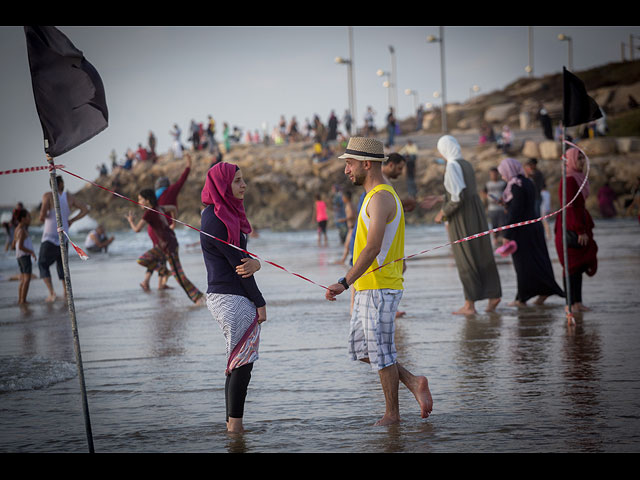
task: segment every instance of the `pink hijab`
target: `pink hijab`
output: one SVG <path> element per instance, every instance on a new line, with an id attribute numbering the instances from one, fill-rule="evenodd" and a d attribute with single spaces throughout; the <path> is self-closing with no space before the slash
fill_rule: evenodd
<path id="1" fill-rule="evenodd" d="M 585 174 L 577 169 L 577 165 L 578 159 L 580 152 L 577 148 L 572 147 L 566 151 L 567 165 L 567 174 L 572 177 L 576 180 L 579 188 L 582 184 L 585 179 Z M 589 182 L 587 181 L 584 186 L 581 193 L 583 194 L 585 201 L 589 194 Z"/>
<path id="2" fill-rule="evenodd" d="M 233 245 L 240 246 L 240 232 L 247 234 L 252 231 L 250 223 L 247 219 L 243 204 L 243 200 L 235 198 L 232 193 L 232 189 L 231 185 L 235 176 L 238 166 L 224 162 L 220 162 L 213 166 L 207 173 L 204 187 L 201 194 L 201 200 L 204 205 L 213 205 L 215 214 L 225 225 L 228 231 L 228 237 L 227 241 Z"/>
<path id="3" fill-rule="evenodd" d="M 502 198 L 506 204 L 512 199 L 511 187 L 515 184 L 522 187 L 522 181 L 518 177 L 518 175 L 526 176 L 524 170 L 520 162 L 512 158 L 504 158 L 498 167 L 498 172 L 507 180 L 507 184 L 503 192 Z"/>

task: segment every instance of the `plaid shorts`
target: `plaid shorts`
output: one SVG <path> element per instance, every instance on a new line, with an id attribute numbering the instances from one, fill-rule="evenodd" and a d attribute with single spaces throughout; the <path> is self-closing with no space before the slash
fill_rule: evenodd
<path id="1" fill-rule="evenodd" d="M 368 358 L 372 369 L 380 370 L 396 363 L 396 350 L 394 341 L 395 327 L 395 316 L 404 290 L 381 289 L 379 290 L 363 290 L 355 292 L 353 312 L 351 319 L 349 339 L 349 353 L 353 361 Z"/>

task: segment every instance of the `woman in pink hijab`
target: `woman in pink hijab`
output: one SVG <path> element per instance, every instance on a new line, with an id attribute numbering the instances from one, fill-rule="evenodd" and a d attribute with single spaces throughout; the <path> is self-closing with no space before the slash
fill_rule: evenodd
<path id="1" fill-rule="evenodd" d="M 208 171 L 201 197 L 202 202 L 205 206 L 201 219 L 201 245 L 208 277 L 207 305 L 213 317 L 219 324 L 225 338 L 227 356 L 225 394 L 227 430 L 235 433 L 243 431 L 243 417 L 245 400 L 254 362 L 258 359 L 258 350 L 261 325 L 266 319 L 266 304 L 253 275 L 260 267 L 259 261 L 250 257 L 246 250 L 247 236 L 252 230 L 245 213 L 243 201 L 246 187 L 241 170 L 235 165 L 220 161 Z"/>
<path id="2" fill-rule="evenodd" d="M 557 214 L 555 228 L 555 242 L 559 260 L 563 267 L 568 270 L 570 287 L 569 291 L 573 312 L 579 312 L 589 310 L 582 302 L 582 276 L 584 272 L 589 276 L 595 275 L 597 268 L 597 255 L 598 247 L 593 237 L 594 223 L 590 214 L 585 205 L 585 201 L 589 194 L 589 184 L 587 179 L 585 183 L 584 165 L 585 160 L 583 155 L 577 148 L 571 148 L 566 151 L 567 167 L 567 177 L 566 181 L 567 189 L 566 199 L 567 203 L 573 199 L 584 182 L 581 193 L 566 210 L 566 226 L 568 241 L 568 265 L 564 266 L 564 256 L 562 234 L 562 214 Z M 562 205 L 562 182 L 559 186 L 559 200 Z M 563 272 L 563 279 L 566 278 Z"/>

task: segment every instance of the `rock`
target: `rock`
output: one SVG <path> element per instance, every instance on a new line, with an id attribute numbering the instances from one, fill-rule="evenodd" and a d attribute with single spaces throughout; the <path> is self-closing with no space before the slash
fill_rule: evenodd
<path id="1" fill-rule="evenodd" d="M 640 138 L 634 137 L 623 137 L 619 138 L 616 138 L 616 149 L 618 153 L 627 153 L 640 151 Z"/>
<path id="2" fill-rule="evenodd" d="M 556 159 L 560 159 L 562 152 L 562 148 L 559 142 L 549 140 L 538 143 L 538 147 L 541 159 L 547 159 L 551 160 Z"/>
<path id="3" fill-rule="evenodd" d="M 506 122 L 507 118 L 512 114 L 517 113 L 518 107 L 516 103 L 504 103 L 506 104 L 495 105 L 488 108 L 485 112 L 484 116 L 484 120 L 491 123 L 498 123 L 502 124 Z"/>
<path id="4" fill-rule="evenodd" d="M 521 153 L 524 157 L 531 158 L 540 158 L 541 156 L 538 146 L 537 142 L 530 140 L 525 140 Z"/>
<path id="5" fill-rule="evenodd" d="M 585 153 L 589 156 L 607 155 L 616 153 L 616 140 L 611 137 L 597 137 L 590 139 L 581 139 L 578 144 Z"/>
<path id="6" fill-rule="evenodd" d="M 527 129 L 531 128 L 531 117 L 530 112 L 526 111 L 521 111 L 519 115 L 519 121 L 520 129 L 526 130 Z"/>

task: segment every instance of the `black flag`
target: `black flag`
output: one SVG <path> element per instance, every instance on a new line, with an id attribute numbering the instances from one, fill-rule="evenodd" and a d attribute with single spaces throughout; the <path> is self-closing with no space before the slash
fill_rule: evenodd
<path id="1" fill-rule="evenodd" d="M 602 113 L 597 103 L 589 96 L 583 83 L 579 78 L 567 70 L 563 66 L 563 125 L 567 127 L 584 124 L 602 117 Z"/>
<path id="2" fill-rule="evenodd" d="M 45 144 L 45 152 L 52 157 L 60 156 L 95 136 L 108 126 L 108 114 L 103 83 L 97 71 L 63 33 L 51 26 L 24 26 L 25 31 L 30 71 L 37 112 L 42 126 Z"/>

